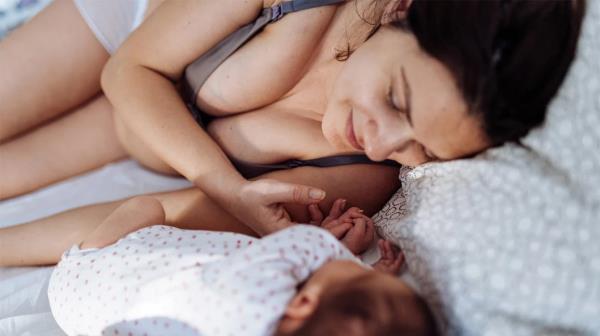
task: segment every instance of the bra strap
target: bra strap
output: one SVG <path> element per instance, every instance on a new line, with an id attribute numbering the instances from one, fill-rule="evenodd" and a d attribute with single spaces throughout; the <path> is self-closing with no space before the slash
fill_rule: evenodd
<path id="1" fill-rule="evenodd" d="M 284 1 L 275 6 L 271 7 L 271 22 L 278 20 L 286 14 L 293 12 L 324 6 L 332 5 L 344 2 L 347 0 L 293 0 L 291 1 Z"/>

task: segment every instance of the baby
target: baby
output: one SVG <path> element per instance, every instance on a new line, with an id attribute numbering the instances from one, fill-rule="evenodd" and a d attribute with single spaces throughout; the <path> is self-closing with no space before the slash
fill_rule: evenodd
<path id="1" fill-rule="evenodd" d="M 352 253 L 362 253 L 374 239 L 373 222 L 355 207 L 343 212 L 345 200 L 337 200 L 325 219 L 316 206 L 308 206 L 313 225 L 296 225 L 259 239 L 237 233 L 179 229 L 163 225 L 165 217 L 161 204 L 152 197 L 139 197 L 129 200 L 117 209 L 82 242 L 64 253 L 51 278 L 48 293 L 52 312 L 61 328 L 69 335 L 345 335 L 436 335 L 433 318 L 423 300 L 393 274 L 397 273 L 404 258 L 388 241 L 378 241 L 382 257 L 372 268 L 363 264 Z"/>

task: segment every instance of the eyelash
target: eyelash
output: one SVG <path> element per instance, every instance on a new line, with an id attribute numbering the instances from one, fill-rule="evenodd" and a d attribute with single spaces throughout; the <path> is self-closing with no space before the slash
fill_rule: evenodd
<path id="1" fill-rule="evenodd" d="M 407 109 L 401 108 L 394 103 L 393 94 L 393 88 L 394 87 L 390 86 L 388 94 L 388 102 L 391 107 L 395 110 L 403 114 L 405 114 Z"/>
<path id="2" fill-rule="evenodd" d="M 395 110 L 402 114 L 406 114 L 406 109 L 398 107 L 394 102 L 393 95 L 393 88 L 394 87 L 390 86 L 388 94 L 388 102 L 391 107 Z M 421 148 L 424 155 L 428 160 L 429 161 L 435 161 L 439 160 L 438 158 L 430 154 L 428 150 L 421 144 L 419 142 L 419 145 Z"/>
<path id="3" fill-rule="evenodd" d="M 429 161 L 437 161 L 438 159 L 438 158 L 432 155 L 423 147 L 423 152 L 425 156 L 428 160 Z"/>

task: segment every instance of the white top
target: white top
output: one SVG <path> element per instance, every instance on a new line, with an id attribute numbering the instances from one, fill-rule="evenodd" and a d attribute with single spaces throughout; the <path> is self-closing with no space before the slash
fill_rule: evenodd
<path id="1" fill-rule="evenodd" d="M 260 239 L 233 233 L 187 230 L 158 225 L 133 232 L 116 243 L 102 249 L 80 250 L 76 245 L 65 253 L 53 273 L 49 284 L 48 293 L 52 312 L 61 328 L 69 335 L 220 335 L 269 335 L 273 333 L 289 301 L 296 294 L 296 286 L 327 261 L 335 259 L 359 260 L 328 232 L 315 226 L 297 225 Z"/>

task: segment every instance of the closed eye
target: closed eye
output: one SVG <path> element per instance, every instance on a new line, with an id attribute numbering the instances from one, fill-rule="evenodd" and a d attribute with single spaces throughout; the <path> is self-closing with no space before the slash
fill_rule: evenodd
<path id="1" fill-rule="evenodd" d="M 401 113 L 402 114 L 407 115 L 408 110 L 404 107 L 399 106 L 399 105 L 396 100 L 394 94 L 394 89 L 392 85 L 390 85 L 388 93 L 388 97 L 387 97 L 389 105 L 395 110 Z"/>

